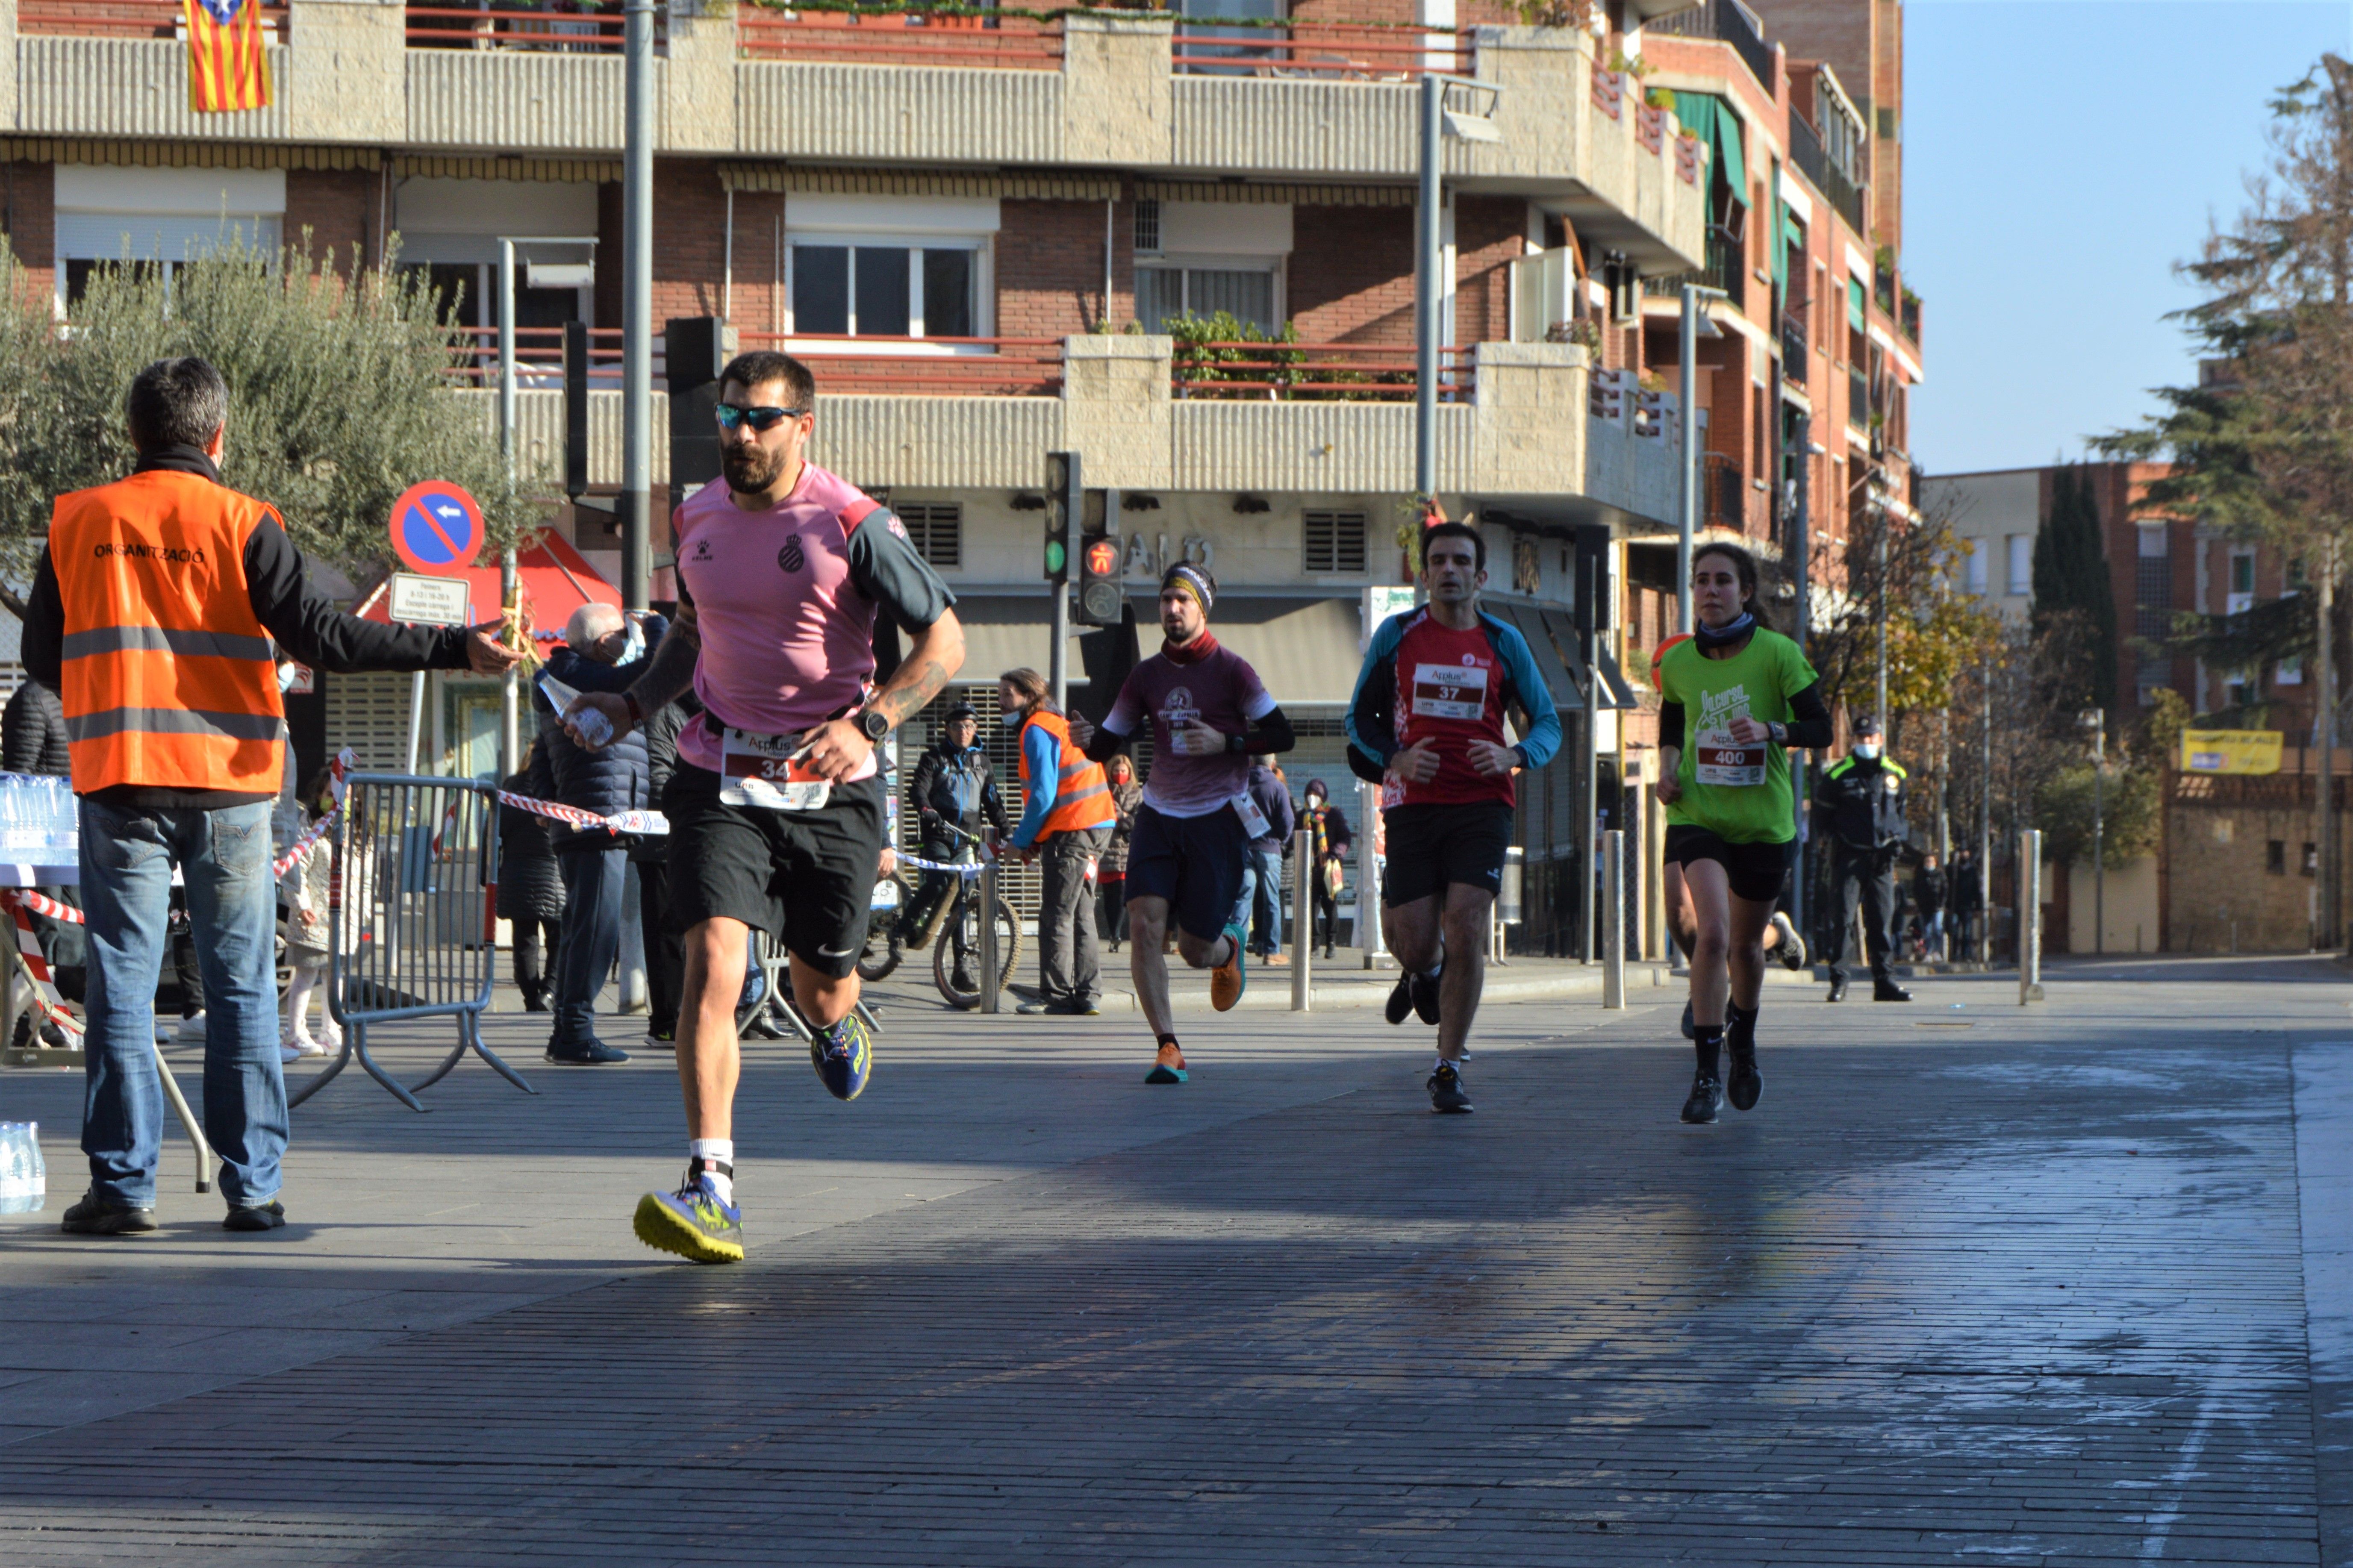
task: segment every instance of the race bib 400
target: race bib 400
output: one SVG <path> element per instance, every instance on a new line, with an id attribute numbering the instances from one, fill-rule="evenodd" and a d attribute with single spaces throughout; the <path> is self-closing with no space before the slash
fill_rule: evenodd
<path id="1" fill-rule="evenodd" d="M 1745 748 L 1734 741 L 1727 730 L 1702 731 L 1697 737 L 1694 757 L 1694 783 L 1713 786 L 1761 786 L 1766 783 L 1767 750 L 1763 744 Z"/>

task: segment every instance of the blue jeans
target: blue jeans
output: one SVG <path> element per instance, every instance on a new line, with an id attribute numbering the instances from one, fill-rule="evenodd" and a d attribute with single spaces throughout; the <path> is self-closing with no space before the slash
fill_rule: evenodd
<path id="1" fill-rule="evenodd" d="M 554 996 L 552 1046 L 559 1050 L 586 1050 L 595 1040 L 595 1005 L 618 953 L 626 869 L 626 851 L 616 848 L 560 853 L 556 856 L 565 889 L 565 903 L 554 973 Z"/>
<path id="2" fill-rule="evenodd" d="M 172 867 L 180 866 L 207 1010 L 203 1106 L 206 1137 L 219 1158 L 221 1191 L 232 1206 L 264 1205 L 279 1192 L 290 1124 L 280 1061 L 274 965 L 275 879 L 271 871 L 270 801 L 217 809 L 120 810 L 84 797 L 79 809 L 81 894 L 88 921 L 88 1058 L 82 1147 L 90 1161 L 94 1193 L 110 1203 L 142 1208 L 153 1205 L 165 1107 L 156 1066 L 153 1000 L 164 952 Z"/>
<path id="3" fill-rule="evenodd" d="M 1251 951 L 1261 955 L 1273 954 L 1282 945 L 1282 849 L 1254 844 L 1251 848 L 1253 926 Z"/>

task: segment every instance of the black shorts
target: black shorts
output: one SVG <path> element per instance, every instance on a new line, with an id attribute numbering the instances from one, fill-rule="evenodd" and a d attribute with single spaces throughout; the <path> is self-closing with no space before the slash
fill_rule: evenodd
<path id="1" fill-rule="evenodd" d="M 1384 907 L 1395 907 L 1442 893 L 1448 884 L 1465 884 L 1497 896 L 1513 826 L 1514 807 L 1499 802 L 1410 804 L 1389 808 L 1383 815 L 1387 856 L 1382 891 Z"/>
<path id="2" fill-rule="evenodd" d="M 719 775 L 681 760 L 663 795 L 662 807 L 670 821 L 667 920 L 681 931 L 710 918 L 728 917 L 771 932 L 794 957 L 834 979 L 849 975 L 862 952 L 885 832 L 885 803 L 880 778 L 834 785 L 826 806 L 807 812 L 726 805 L 719 799 Z"/>
<path id="3" fill-rule="evenodd" d="M 1138 806 L 1132 833 L 1124 885 L 1125 900 L 1155 897 L 1167 901 L 1176 928 L 1206 942 L 1224 932 L 1240 896 L 1250 845 L 1240 818 L 1228 805 L 1199 816 L 1168 816 L 1145 803 Z"/>
<path id="4" fill-rule="evenodd" d="M 1725 867 L 1730 889 L 1735 896 L 1751 902 L 1772 902 L 1778 899 L 1788 879 L 1791 842 L 1728 843 L 1712 830 L 1694 825 L 1670 825 L 1666 831 L 1664 858 L 1687 868 L 1695 860 L 1713 860 Z"/>

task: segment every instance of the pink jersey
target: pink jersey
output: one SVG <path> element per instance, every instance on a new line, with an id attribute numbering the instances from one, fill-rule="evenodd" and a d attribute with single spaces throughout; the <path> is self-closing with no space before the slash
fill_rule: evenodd
<path id="1" fill-rule="evenodd" d="M 1149 721 L 1155 751 L 1143 801 L 1167 816 L 1203 816 L 1245 790 L 1253 758 L 1242 752 L 1228 752 L 1203 756 L 1178 755 L 1170 742 L 1171 729 L 1199 721 L 1229 737 L 1245 734 L 1249 722 L 1263 719 L 1277 707 L 1249 662 L 1220 646 L 1198 661 L 1178 665 L 1161 653 L 1144 659 L 1130 672 L 1103 727 L 1124 738 Z"/>
<path id="2" fill-rule="evenodd" d="M 875 665 L 872 643 L 876 602 L 853 577 L 852 539 L 871 515 L 875 528 L 903 528 L 861 490 L 813 464 L 805 464 L 790 496 L 776 508 L 753 512 L 736 507 L 723 480 L 707 485 L 687 500 L 674 516 L 677 571 L 683 593 L 696 606 L 701 647 L 693 691 L 718 722 L 771 736 L 800 731 L 848 710 L 860 700 Z M 681 757 L 714 772 L 721 767 L 721 746 L 704 723 L 687 724 L 679 740 Z"/>

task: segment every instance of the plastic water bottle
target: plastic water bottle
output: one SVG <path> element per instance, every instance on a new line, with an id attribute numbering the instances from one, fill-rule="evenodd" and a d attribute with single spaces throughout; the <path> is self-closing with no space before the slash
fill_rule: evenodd
<path id="1" fill-rule="evenodd" d="M 602 747 L 611 737 L 611 724 L 601 712 L 590 708 L 571 719 L 590 748 Z M 559 719 L 565 718 L 579 699 L 580 693 L 550 675 L 540 676 L 541 688 L 550 700 Z"/>
<path id="2" fill-rule="evenodd" d="M 46 1172 L 37 1140 L 37 1124 L 31 1122 L 0 1122 L 0 1213 L 37 1212 L 44 1206 L 46 1192 Z"/>

